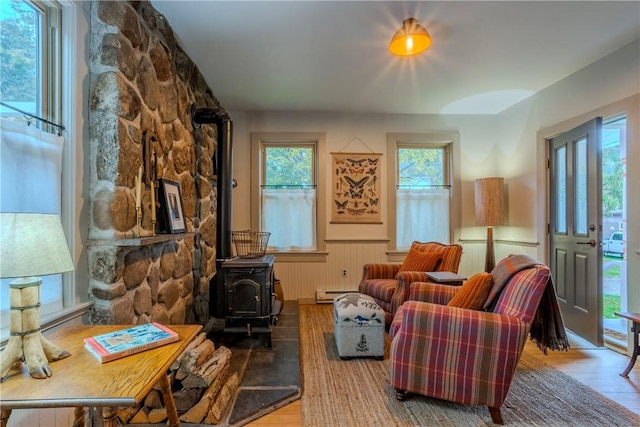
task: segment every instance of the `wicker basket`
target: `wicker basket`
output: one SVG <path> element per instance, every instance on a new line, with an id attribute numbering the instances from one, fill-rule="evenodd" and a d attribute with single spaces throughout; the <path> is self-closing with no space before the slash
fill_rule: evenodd
<path id="1" fill-rule="evenodd" d="M 241 258 L 257 258 L 265 255 L 266 249 L 271 232 L 266 232 L 250 231 L 232 231 L 232 240 L 235 246 L 237 256 Z"/>

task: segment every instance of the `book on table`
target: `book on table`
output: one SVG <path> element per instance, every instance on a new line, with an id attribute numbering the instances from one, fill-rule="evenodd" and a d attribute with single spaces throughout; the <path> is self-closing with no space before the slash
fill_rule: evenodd
<path id="1" fill-rule="evenodd" d="M 134 326 L 84 339 L 85 347 L 99 362 L 104 363 L 165 345 L 179 340 L 178 334 L 169 328 L 157 322 L 153 322 L 145 324 Z"/>

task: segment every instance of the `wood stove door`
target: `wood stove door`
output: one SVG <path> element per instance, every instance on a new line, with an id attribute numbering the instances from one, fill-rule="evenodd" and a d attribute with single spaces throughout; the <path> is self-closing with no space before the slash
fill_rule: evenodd
<path id="1" fill-rule="evenodd" d="M 242 278 L 233 282 L 227 282 L 227 299 L 228 309 L 227 316 L 236 317 L 258 317 L 263 315 L 262 308 L 261 285 L 255 281 L 249 278 Z"/>

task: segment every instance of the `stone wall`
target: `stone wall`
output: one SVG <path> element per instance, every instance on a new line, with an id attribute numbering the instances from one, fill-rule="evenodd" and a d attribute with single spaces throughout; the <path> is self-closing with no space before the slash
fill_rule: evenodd
<path id="1" fill-rule="evenodd" d="M 88 245 L 90 296 L 94 304 L 89 320 L 95 324 L 136 324 L 156 321 L 168 324 L 206 323 L 209 317 L 209 281 L 215 273 L 215 244 L 216 200 L 212 161 L 216 142 L 216 126 L 209 125 L 194 129 L 190 117 L 191 106 L 220 108 L 219 104 L 197 68 L 179 45 L 165 18 L 154 9 L 148 1 L 98 1 L 91 4 L 89 127 L 90 142 L 89 239 Z M 136 234 L 135 182 L 139 168 L 143 163 L 143 139 L 152 137 L 151 151 L 156 154 L 156 176 L 180 183 L 187 234 L 160 242 L 138 236 L 153 236 L 150 187 L 143 186 L 141 231 Z"/>

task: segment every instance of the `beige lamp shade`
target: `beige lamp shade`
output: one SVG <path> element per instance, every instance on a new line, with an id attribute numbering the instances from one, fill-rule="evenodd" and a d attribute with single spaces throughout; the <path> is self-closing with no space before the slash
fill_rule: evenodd
<path id="1" fill-rule="evenodd" d="M 414 17 L 403 20 L 403 25 L 394 35 L 389 46 L 389 51 L 395 55 L 404 56 L 408 56 L 415 55 L 429 48 L 432 42 L 431 37 L 426 28 L 419 24 Z"/>
<path id="2" fill-rule="evenodd" d="M 71 271 L 74 267 L 59 217 L 55 214 L 13 213 L 0 213 L 0 225 L 1 229 L 0 244 L 0 278 L 15 278 L 50 275 Z"/>
<path id="3" fill-rule="evenodd" d="M 475 197 L 476 225 L 481 226 L 497 226 L 504 225 L 504 179 L 499 177 L 493 177 L 475 180 Z"/>

